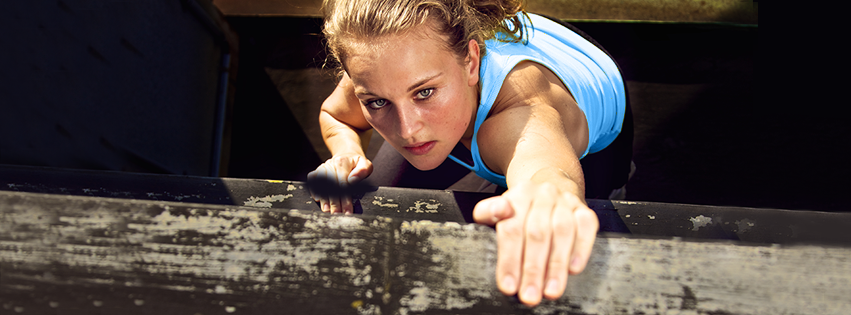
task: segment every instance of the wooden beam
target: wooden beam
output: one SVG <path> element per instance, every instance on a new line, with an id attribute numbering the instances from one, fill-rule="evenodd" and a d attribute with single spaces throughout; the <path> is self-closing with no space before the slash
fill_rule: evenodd
<path id="1" fill-rule="evenodd" d="M 758 2 L 735 0 L 569 0 L 529 0 L 526 7 L 529 12 L 541 13 L 567 20 L 620 20 L 643 21 L 688 22 L 723 22 L 743 24 L 758 24 Z M 224 14 L 232 16 L 305 16 L 320 17 L 321 0 L 215 0 L 214 3 Z"/>
<path id="2" fill-rule="evenodd" d="M 732 240 L 768 244 L 814 244 L 851 246 L 851 234 L 845 233 L 846 227 L 851 225 L 851 214 L 785 210 L 625 201 L 588 200 L 588 204 L 596 213 L 600 220 L 601 231 L 625 233 L 653 236 Z M 244 206 L 266 209 L 284 209 L 319 210 L 317 204 L 311 199 L 304 182 L 275 180 L 159 175 L 14 166 L 0 166 L 0 190 L 68 195 Z M 472 210 L 477 202 L 494 194 L 383 187 L 361 187 L 360 191 L 354 192 L 356 213 L 397 218 L 403 220 L 426 220 L 444 222 L 472 223 Z"/>
<path id="3" fill-rule="evenodd" d="M 694 241 L 677 238 L 641 238 L 604 234 L 597 240 L 589 266 L 583 274 L 570 278 L 565 297 L 530 309 L 499 293 L 494 280 L 496 246 L 494 230 L 483 226 L 450 222 L 412 221 L 369 215 L 341 216 L 301 210 L 259 209 L 251 207 L 8 192 L 0 192 L 0 305 L 5 313 L 44 313 L 89 314 L 96 313 L 149 314 L 157 312 L 179 314 L 357 313 L 362 314 L 450 313 L 545 314 L 841 314 L 851 308 L 851 268 L 849 247 L 759 245 L 720 241 Z"/>

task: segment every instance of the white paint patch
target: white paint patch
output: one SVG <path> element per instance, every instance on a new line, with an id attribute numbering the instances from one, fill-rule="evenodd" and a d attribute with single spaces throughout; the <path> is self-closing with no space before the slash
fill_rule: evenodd
<path id="1" fill-rule="evenodd" d="M 321 231 L 327 228 L 333 229 L 354 230 L 361 228 L 364 224 L 364 222 L 361 218 L 353 216 L 333 216 L 329 217 L 318 217 L 312 220 L 307 221 L 304 223 L 304 227 L 316 231 Z"/>
<path id="2" fill-rule="evenodd" d="M 410 290 L 409 294 L 400 300 L 400 304 L 409 308 L 410 311 L 417 312 L 422 312 L 426 311 L 429 307 L 431 300 L 429 297 L 429 288 L 424 286 L 420 286 L 414 288 Z"/>
<path id="3" fill-rule="evenodd" d="M 405 238 L 409 235 L 427 236 L 423 244 L 415 244 L 436 266 L 440 266 L 439 277 L 426 282 L 420 281 L 413 281 L 414 288 L 400 298 L 400 302 L 409 312 L 418 313 L 424 308 L 429 311 L 442 310 L 444 314 L 453 309 L 466 309 L 484 301 L 491 301 L 495 292 L 494 273 L 496 258 L 496 249 L 495 234 L 491 233 L 484 235 L 469 232 L 483 227 L 472 224 L 461 225 L 455 222 L 442 223 L 423 220 L 421 221 L 404 221 L 400 226 L 400 234 L 397 238 Z M 404 268 L 395 270 L 405 272 Z"/>
<path id="4" fill-rule="evenodd" d="M 648 218 L 652 220 L 655 220 L 655 216 L 651 215 L 648 215 Z"/>
<path id="5" fill-rule="evenodd" d="M 374 196 L 374 201 L 373 199 L 372 204 L 382 207 L 395 208 L 399 206 L 399 204 L 397 203 L 389 203 L 393 201 L 393 199 L 388 199 L 386 204 L 384 201 L 384 197 Z"/>
<path id="6" fill-rule="evenodd" d="M 414 206 L 407 208 L 406 212 L 414 211 L 416 213 L 438 213 L 438 210 L 441 205 L 442 204 L 433 199 L 429 199 L 428 201 L 421 200 L 415 201 Z"/>
<path id="7" fill-rule="evenodd" d="M 704 215 L 699 215 L 699 216 L 688 219 L 693 223 L 693 231 L 697 231 L 702 227 L 706 226 L 712 223 L 712 219 L 708 217 L 702 216 Z"/>
<path id="8" fill-rule="evenodd" d="M 287 187 L 287 191 L 293 191 L 297 189 L 294 185 L 290 184 Z"/>
<path id="9" fill-rule="evenodd" d="M 291 193 L 286 195 L 276 195 L 261 197 L 257 197 L 251 196 L 247 201 L 243 201 L 245 206 L 249 206 L 263 208 L 272 208 L 272 202 L 281 202 L 293 196 Z"/>
<path id="10" fill-rule="evenodd" d="M 755 223 L 746 218 L 740 221 L 738 220 L 734 222 L 738 227 L 738 233 L 743 233 L 747 231 L 754 226 L 755 226 Z"/>

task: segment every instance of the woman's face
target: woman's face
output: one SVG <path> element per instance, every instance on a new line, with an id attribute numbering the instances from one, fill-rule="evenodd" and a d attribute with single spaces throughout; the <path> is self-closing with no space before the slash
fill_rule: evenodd
<path id="1" fill-rule="evenodd" d="M 468 44 L 469 55 L 462 61 L 447 48 L 443 38 L 425 24 L 399 35 L 390 35 L 364 43 L 351 45 L 345 60 L 347 73 L 353 82 L 355 95 L 360 100 L 364 116 L 373 128 L 414 166 L 421 170 L 430 170 L 440 166 L 461 138 L 472 139 L 474 114 L 478 104 L 479 48 L 474 40 Z"/>

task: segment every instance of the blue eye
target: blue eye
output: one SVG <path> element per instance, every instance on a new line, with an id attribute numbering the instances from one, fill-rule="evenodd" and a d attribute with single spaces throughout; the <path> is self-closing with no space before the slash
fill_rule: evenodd
<path id="1" fill-rule="evenodd" d="M 366 105 L 372 109 L 380 109 L 387 105 L 388 101 L 384 99 L 377 99 L 379 100 L 368 101 Z"/>
<path id="2" fill-rule="evenodd" d="M 430 88 L 419 91 L 417 94 L 417 97 L 421 99 L 425 99 L 431 96 L 434 90 L 433 88 Z"/>

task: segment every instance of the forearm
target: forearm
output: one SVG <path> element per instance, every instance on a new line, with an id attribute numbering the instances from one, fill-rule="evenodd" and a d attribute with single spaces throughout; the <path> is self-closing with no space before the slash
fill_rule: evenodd
<path id="1" fill-rule="evenodd" d="M 537 184 L 548 183 L 555 186 L 559 192 L 572 194 L 578 197 L 584 204 L 585 188 L 584 177 L 579 159 L 574 155 L 572 148 L 566 140 L 564 140 L 567 145 L 558 146 L 550 143 L 529 145 L 530 143 L 521 142 L 516 151 L 515 156 L 511 159 L 506 172 L 508 188 L 524 182 L 531 182 Z M 537 149 L 539 148 L 547 148 L 546 152 Z"/>
<path id="2" fill-rule="evenodd" d="M 361 133 L 366 132 L 348 125 L 336 119 L 325 111 L 321 111 L 319 121 L 323 139 L 326 145 L 333 155 L 344 154 L 355 154 L 365 156 L 361 143 Z"/>

